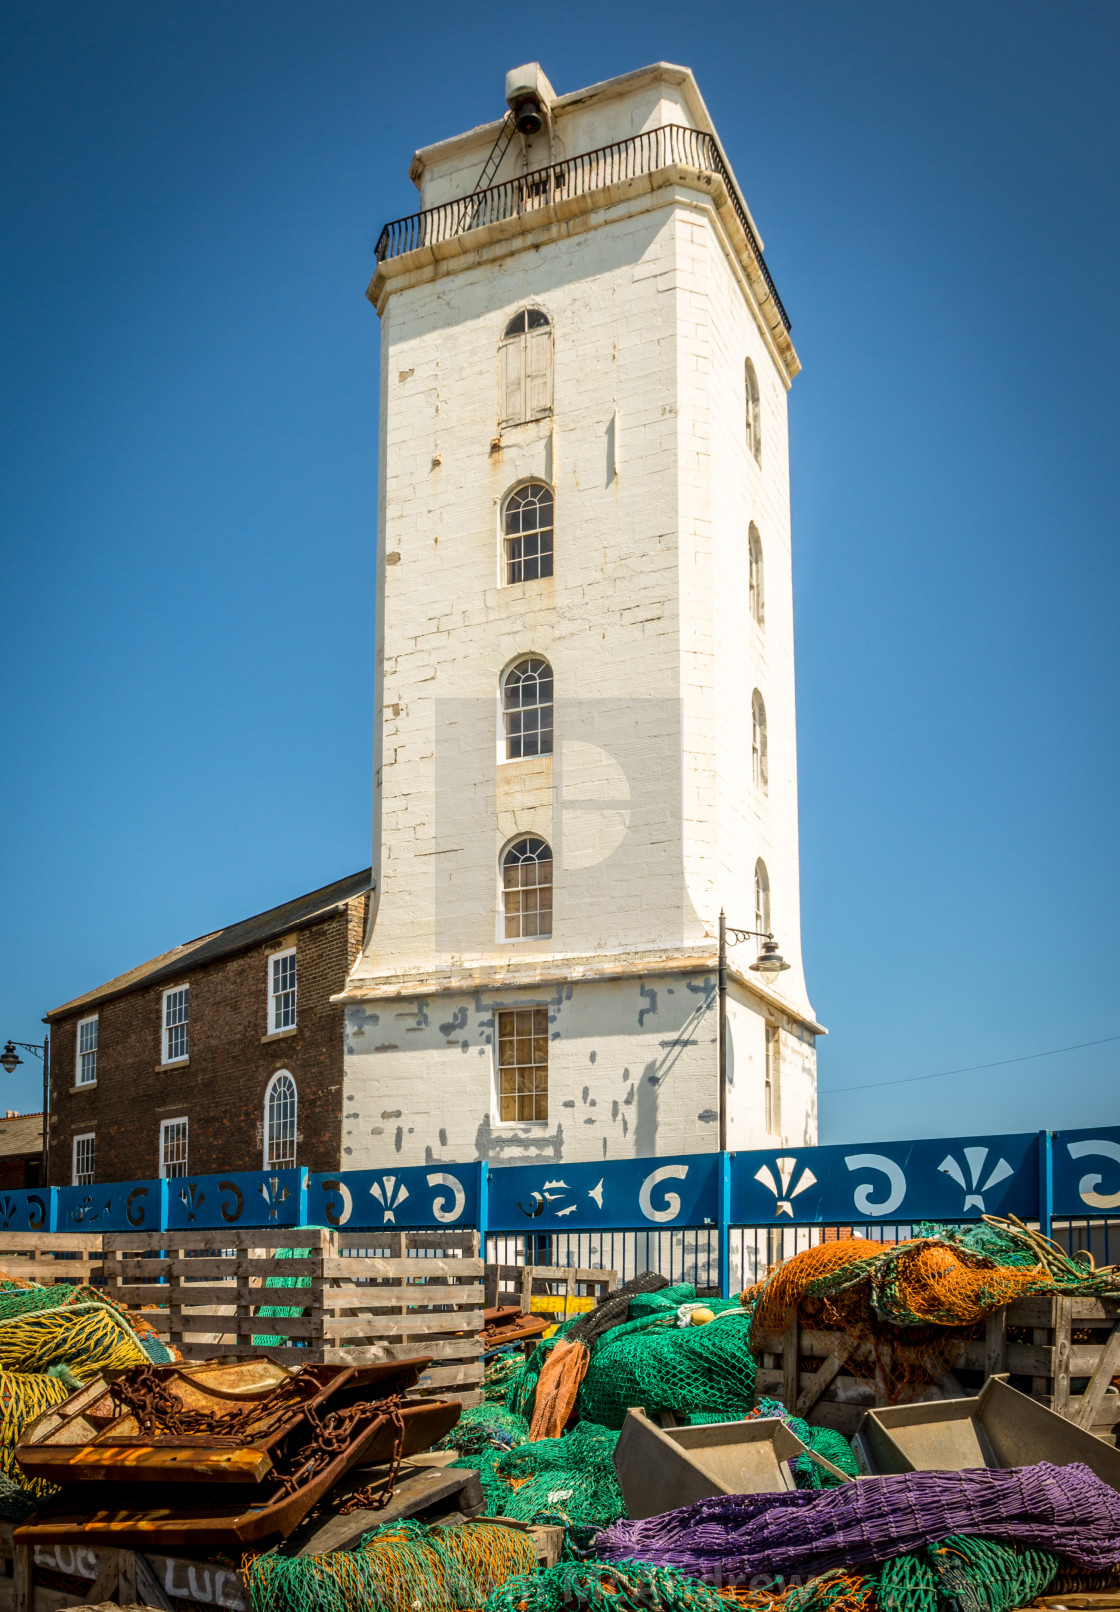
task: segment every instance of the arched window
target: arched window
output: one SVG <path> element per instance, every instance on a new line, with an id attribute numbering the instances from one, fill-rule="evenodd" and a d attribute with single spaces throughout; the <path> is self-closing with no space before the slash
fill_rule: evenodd
<path id="1" fill-rule="evenodd" d="M 748 357 L 745 362 L 746 431 L 747 445 L 755 458 L 760 464 L 762 451 L 760 398 L 756 372 L 752 361 Z"/>
<path id="2" fill-rule="evenodd" d="M 770 890 L 767 870 L 764 862 L 760 859 L 756 861 L 754 885 L 755 891 L 755 930 L 769 935 L 771 931 Z"/>
<path id="3" fill-rule="evenodd" d="M 499 423 L 502 427 L 546 417 L 552 411 L 552 330 L 548 316 L 539 309 L 531 308 L 517 313 L 506 325 L 499 348 Z"/>
<path id="4" fill-rule="evenodd" d="M 552 490 L 544 482 L 532 481 L 512 491 L 505 501 L 503 519 L 506 583 L 529 581 L 553 576 L 554 533 L 554 502 Z"/>
<path id="5" fill-rule="evenodd" d="M 288 1071 L 282 1069 L 273 1076 L 266 1090 L 264 1109 L 264 1168 L 268 1170 L 295 1166 L 297 1150 L 297 1092 L 294 1079 Z"/>
<path id="6" fill-rule="evenodd" d="M 514 842 L 505 853 L 502 867 L 504 934 L 506 939 L 519 939 L 549 937 L 552 931 L 553 861 L 551 850 L 547 843 L 536 837 L 526 836 Z"/>
<path id="7" fill-rule="evenodd" d="M 763 556 L 760 536 L 755 525 L 751 523 L 749 530 L 749 609 L 752 619 L 761 626 L 764 622 L 764 595 Z"/>
<path id="8" fill-rule="evenodd" d="M 751 743 L 752 763 L 752 778 L 754 783 L 764 789 L 768 786 L 767 728 L 765 706 L 760 692 L 756 689 L 752 695 L 752 739 Z"/>
<path id="9" fill-rule="evenodd" d="M 506 675 L 503 691 L 503 703 L 506 755 L 507 759 L 553 754 L 553 675 L 551 667 L 543 658 L 530 656 L 516 663 Z"/>

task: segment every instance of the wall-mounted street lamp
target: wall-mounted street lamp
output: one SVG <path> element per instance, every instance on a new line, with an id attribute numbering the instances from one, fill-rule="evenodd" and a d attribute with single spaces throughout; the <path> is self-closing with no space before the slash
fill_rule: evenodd
<path id="1" fill-rule="evenodd" d="M 728 946 L 756 937 L 763 942 L 755 962 L 748 966 L 750 971 L 757 972 L 771 984 L 790 966 L 781 956 L 777 943 L 772 933 L 732 927 L 726 924 L 725 911 L 721 909 L 719 918 L 718 989 L 719 1138 L 720 1152 L 727 1151 L 727 1066 L 726 1017 Z"/>
<path id="2" fill-rule="evenodd" d="M 43 1100 L 42 1133 L 41 1186 L 47 1186 L 48 1150 L 49 1061 L 49 1037 L 45 1037 L 42 1045 L 17 1042 L 9 1039 L 0 1053 L 0 1067 L 10 1076 L 24 1061 L 17 1052 L 17 1048 L 28 1051 L 43 1061 Z"/>

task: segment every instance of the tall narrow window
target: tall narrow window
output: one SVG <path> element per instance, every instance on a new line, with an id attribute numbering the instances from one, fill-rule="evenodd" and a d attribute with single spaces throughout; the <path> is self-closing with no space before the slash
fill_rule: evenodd
<path id="1" fill-rule="evenodd" d="M 548 317 L 540 310 L 531 308 L 519 312 L 507 323 L 499 349 L 499 423 L 502 427 L 546 417 L 552 411 L 552 330 Z"/>
<path id="2" fill-rule="evenodd" d="M 752 361 L 748 357 L 745 362 L 746 437 L 748 446 L 756 460 L 760 463 L 762 450 L 760 398 L 756 372 Z"/>
<path id="3" fill-rule="evenodd" d="M 513 666 L 505 678 L 503 694 L 506 754 L 507 759 L 553 754 L 553 675 L 550 663 L 539 657 L 528 657 Z"/>
<path id="4" fill-rule="evenodd" d="M 77 1040 L 75 1084 L 80 1086 L 95 1084 L 97 1079 L 98 1029 L 99 1019 L 95 1016 L 79 1021 L 77 1028 Z"/>
<path id="5" fill-rule="evenodd" d="M 770 890 L 767 870 L 763 861 L 759 858 L 756 862 L 754 883 L 755 893 L 755 930 L 763 934 L 771 934 L 770 896 Z"/>
<path id="6" fill-rule="evenodd" d="M 765 1027 L 765 1079 L 764 1102 L 764 1128 L 769 1135 L 776 1135 L 779 1127 L 779 1107 L 777 1099 L 778 1073 L 778 1025 L 767 1023 Z"/>
<path id="7" fill-rule="evenodd" d="M 549 937 L 552 931 L 553 859 L 550 847 L 540 838 L 526 837 L 516 841 L 504 854 L 502 872 L 505 939 Z"/>
<path id="8" fill-rule="evenodd" d="M 511 492 L 505 502 L 503 518 L 506 576 L 507 584 L 553 576 L 554 528 L 554 503 L 552 490 L 545 483 L 533 481 Z"/>
<path id="9" fill-rule="evenodd" d="M 756 526 L 752 523 L 749 529 L 748 541 L 749 551 L 749 609 L 751 618 L 760 626 L 764 624 L 764 598 L 763 557 L 761 540 Z"/>
<path id="10" fill-rule="evenodd" d="M 497 1011 L 499 1118 L 503 1121 L 548 1120 L 548 1014 L 545 1008 Z"/>
<path id="11" fill-rule="evenodd" d="M 296 1027 L 297 985 L 297 959 L 295 947 L 272 955 L 269 959 L 269 1034 Z"/>
<path id="12" fill-rule="evenodd" d="M 297 1146 L 297 1091 L 295 1082 L 289 1071 L 281 1070 L 273 1076 L 267 1088 L 264 1109 L 264 1166 L 265 1170 L 291 1167 L 296 1164 Z"/>
<path id="13" fill-rule="evenodd" d="M 188 1144 L 189 1122 L 187 1116 L 160 1122 L 160 1161 L 159 1174 L 161 1179 L 186 1176 L 188 1172 Z"/>
<path id="14" fill-rule="evenodd" d="M 72 1147 L 72 1185 L 80 1186 L 93 1184 L 95 1176 L 95 1147 L 96 1141 L 94 1133 L 74 1135 Z"/>
<path id="15" fill-rule="evenodd" d="M 752 695 L 752 778 L 755 785 L 763 789 L 767 789 L 768 779 L 767 725 L 765 708 L 761 693 L 756 689 Z"/>
<path id="16" fill-rule="evenodd" d="M 189 986 L 184 986 L 163 992 L 163 1064 L 188 1060 L 189 1055 Z"/>

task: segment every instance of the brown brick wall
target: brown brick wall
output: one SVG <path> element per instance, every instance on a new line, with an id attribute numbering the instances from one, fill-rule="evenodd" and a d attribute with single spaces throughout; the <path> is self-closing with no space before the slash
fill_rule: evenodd
<path id="1" fill-rule="evenodd" d="M 185 1116 L 189 1119 L 189 1167 L 192 1174 L 263 1168 L 263 1107 L 266 1088 L 274 1072 L 286 1068 L 295 1078 L 298 1096 L 297 1161 L 315 1171 L 340 1167 L 344 1008 L 330 1005 L 330 996 L 341 990 L 362 942 L 367 904 L 364 895 L 326 918 L 246 952 L 221 959 L 100 1005 L 97 1086 L 74 1090 L 76 1026 L 93 1008 L 53 1022 L 51 1059 L 50 1184 L 70 1184 L 73 1135 L 91 1131 L 96 1134 L 96 1179 L 105 1182 L 158 1176 L 160 1121 Z M 267 958 L 294 943 L 297 951 L 298 997 L 296 1033 L 263 1042 L 268 1029 Z M 189 1063 L 161 1070 L 161 1008 L 164 989 L 190 981 Z"/>

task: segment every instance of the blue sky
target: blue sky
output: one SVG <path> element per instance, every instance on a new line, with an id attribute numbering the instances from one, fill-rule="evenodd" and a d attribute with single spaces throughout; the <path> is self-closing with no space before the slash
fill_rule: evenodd
<path id="1" fill-rule="evenodd" d="M 820 1048 L 822 1142 L 1120 1122 L 1117 909 L 1117 302 L 1118 8 L 1082 3 L 688 5 L 427 6 L 421 15 L 384 4 L 11 0 L 0 11 L 0 140 L 5 153 L 0 271 L 0 531 L 4 550 L 0 1037 L 35 1040 L 44 1010 L 171 945 L 363 866 L 369 855 L 378 324 L 364 296 L 380 224 L 416 207 L 406 168 L 413 148 L 499 114 L 506 67 L 536 57 L 561 93 L 662 57 L 693 67 L 761 229 L 804 367 L 791 393 L 804 945 L 812 1001 L 832 1033 Z M 930 1081 L 911 1078 L 1091 1041 L 1083 1050 Z M 34 1067 L 6 1084 L 3 1106 L 38 1107 Z"/>

